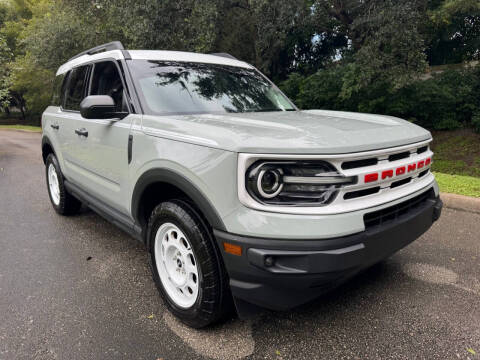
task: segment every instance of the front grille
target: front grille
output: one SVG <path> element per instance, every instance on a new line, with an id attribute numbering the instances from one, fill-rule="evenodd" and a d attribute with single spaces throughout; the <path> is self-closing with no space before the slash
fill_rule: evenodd
<path id="1" fill-rule="evenodd" d="M 341 168 L 344 170 L 348 170 L 370 166 L 376 165 L 380 162 L 378 158 L 372 157 L 373 158 L 368 158 L 356 160 L 346 161 L 341 164 Z M 414 148 L 407 151 L 391 154 L 386 158 L 387 161 L 392 162 L 408 158 L 412 156 L 412 154 L 420 154 L 425 152 L 429 149 L 428 145 L 418 148 Z"/>
<path id="2" fill-rule="evenodd" d="M 376 226 L 379 226 L 388 222 L 394 221 L 406 215 L 412 211 L 420 208 L 425 205 L 428 199 L 434 198 L 434 193 L 433 189 L 431 189 L 413 198 L 398 204 L 389 207 L 384 209 L 369 213 L 364 215 L 364 220 L 365 228 L 369 229 Z"/>

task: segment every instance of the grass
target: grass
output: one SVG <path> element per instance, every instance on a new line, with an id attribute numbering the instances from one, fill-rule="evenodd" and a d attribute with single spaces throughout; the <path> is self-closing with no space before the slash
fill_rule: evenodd
<path id="1" fill-rule="evenodd" d="M 432 168 L 442 192 L 452 193 L 457 194 L 476 197 L 480 197 L 480 135 L 469 130 L 464 129 L 455 131 L 436 131 L 432 133 L 434 140 L 431 147 L 434 154 Z"/>
<path id="2" fill-rule="evenodd" d="M 432 147 L 434 153 L 432 168 L 434 172 L 456 175 L 462 175 L 476 177 L 480 177 L 480 135 L 468 130 L 459 130 L 455 131 L 437 131 L 432 134 L 434 139 Z"/>
<path id="3" fill-rule="evenodd" d="M 467 176 L 446 174 L 435 172 L 435 177 L 440 187 L 440 191 L 444 192 L 476 197 L 480 198 L 480 178 Z"/>
<path id="4" fill-rule="evenodd" d="M 0 125 L 0 130 L 3 129 L 12 129 L 28 131 L 35 132 L 40 132 L 42 131 L 41 127 L 36 126 L 24 125 Z"/>

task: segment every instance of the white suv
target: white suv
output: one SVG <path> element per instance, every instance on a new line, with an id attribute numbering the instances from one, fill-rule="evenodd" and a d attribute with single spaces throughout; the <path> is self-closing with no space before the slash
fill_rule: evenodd
<path id="1" fill-rule="evenodd" d="M 58 213 L 65 215 L 75 213 L 83 202 L 145 244 L 151 255 L 153 277 L 167 305 L 174 314 L 191 326 L 202 327 L 224 318 L 235 307 L 241 316 L 259 307 L 282 310 L 307 302 L 403 247 L 424 233 L 440 215 L 442 205 L 436 183 L 430 169 L 433 154 L 428 147 L 432 137 L 429 132 L 407 121 L 385 116 L 317 110 L 301 111 L 272 83 L 253 67 L 226 54 L 201 54 L 166 51 L 125 50 L 118 41 L 84 51 L 58 68 L 54 100 L 42 116 L 43 133 L 42 150 L 51 202 Z"/>

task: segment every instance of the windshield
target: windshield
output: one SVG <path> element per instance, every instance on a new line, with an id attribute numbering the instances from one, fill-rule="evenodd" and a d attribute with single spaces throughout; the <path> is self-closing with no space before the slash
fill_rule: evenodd
<path id="1" fill-rule="evenodd" d="M 134 60 L 129 63 L 137 90 L 141 98 L 145 113 L 156 115 L 178 114 L 258 112 L 271 111 L 290 111 L 295 109 L 291 102 L 273 85 L 256 70 L 224 65 L 143 60 Z"/>

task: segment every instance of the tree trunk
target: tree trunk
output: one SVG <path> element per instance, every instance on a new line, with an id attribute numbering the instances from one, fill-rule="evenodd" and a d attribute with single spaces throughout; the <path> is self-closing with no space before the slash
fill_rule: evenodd
<path id="1" fill-rule="evenodd" d="M 22 120 L 24 121 L 26 120 L 25 115 L 25 110 L 23 105 L 24 104 L 20 105 L 20 112 L 21 110 Z"/>

